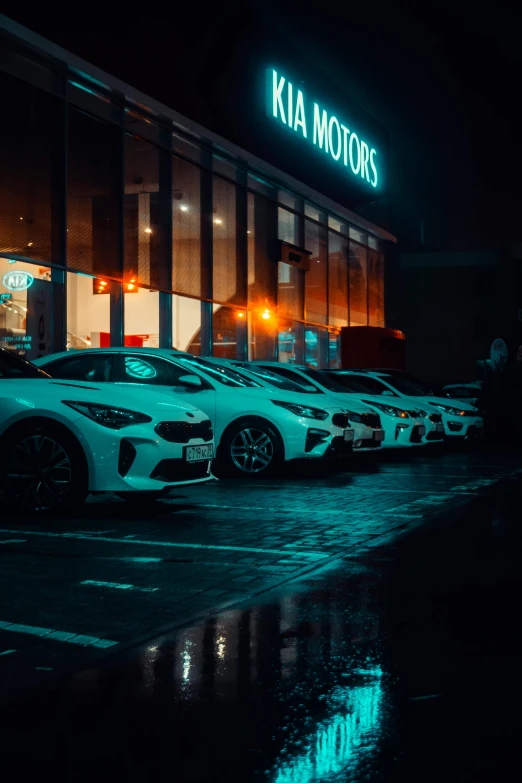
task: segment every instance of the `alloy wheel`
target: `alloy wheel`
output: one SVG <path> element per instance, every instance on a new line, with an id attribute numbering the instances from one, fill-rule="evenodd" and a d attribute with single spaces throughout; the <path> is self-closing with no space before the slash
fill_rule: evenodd
<path id="1" fill-rule="evenodd" d="M 12 495 L 23 507 L 41 511 L 58 506 L 70 489 L 73 478 L 70 457 L 60 443 L 48 435 L 34 434 L 24 438 L 15 445 L 8 457 L 6 473 Z"/>
<path id="2" fill-rule="evenodd" d="M 231 457 L 234 464 L 238 469 L 248 473 L 258 473 L 266 469 L 270 464 L 274 456 L 274 446 L 271 439 L 266 433 L 259 429 L 251 428 L 245 428 L 236 434 L 231 443 Z"/>

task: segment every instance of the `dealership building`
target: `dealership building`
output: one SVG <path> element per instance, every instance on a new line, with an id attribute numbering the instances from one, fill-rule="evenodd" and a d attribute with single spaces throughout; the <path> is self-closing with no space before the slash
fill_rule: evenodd
<path id="1" fill-rule="evenodd" d="M 31 358 L 59 350 L 113 345 L 172 347 L 202 355 L 301 362 L 317 367 L 339 367 L 341 327 L 385 327 L 385 257 L 395 238 L 387 231 L 357 214 L 350 199 L 338 198 L 328 185 L 334 181 L 363 194 L 360 203 L 378 198 L 386 184 L 386 151 L 366 125 L 359 127 L 349 111 L 335 110 L 290 73 L 268 61 L 259 72 L 250 118 L 265 136 L 267 152 L 280 139 L 279 151 L 288 147 L 292 164 L 288 170 L 220 136 L 10 20 L 0 16 L 1 47 L 0 78 L 3 105 L 8 111 L 0 128 L 0 344 Z M 299 158 L 301 175 L 295 176 Z"/>

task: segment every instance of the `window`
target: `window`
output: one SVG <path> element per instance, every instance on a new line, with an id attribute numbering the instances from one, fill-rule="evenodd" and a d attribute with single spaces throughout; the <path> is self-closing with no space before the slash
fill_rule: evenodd
<path id="1" fill-rule="evenodd" d="M 242 347 L 246 338 L 247 311 L 215 305 L 213 306 L 212 327 L 212 356 L 233 359 L 238 358 L 238 351 L 244 357 L 245 353 Z"/>
<path id="2" fill-rule="evenodd" d="M 328 337 L 328 365 L 330 369 L 337 369 L 341 367 L 340 346 L 340 333 L 329 332 Z"/>
<path id="3" fill-rule="evenodd" d="M 279 239 L 294 245 L 299 245 L 298 235 L 299 219 L 297 215 L 279 206 L 278 211 L 278 237 Z"/>
<path id="4" fill-rule="evenodd" d="M 66 344 L 68 349 L 80 349 L 106 347 L 110 346 L 110 294 L 111 284 L 103 278 L 96 278 L 79 273 L 67 273 L 67 340 Z"/>
<path id="5" fill-rule="evenodd" d="M 0 71 L 0 86 L 4 108 L 4 119 L 0 124 L 0 251 L 5 254 L 13 253 L 39 260 L 63 263 L 62 249 L 59 243 L 61 230 L 60 221 L 59 196 L 60 174 L 63 170 L 63 125 L 62 104 L 60 100 Z"/>
<path id="6" fill-rule="evenodd" d="M 51 363 L 47 366 L 47 370 L 52 377 L 64 379 L 99 383 L 106 382 L 113 382 L 116 380 L 115 371 L 115 366 L 117 362 L 117 355 L 113 354 L 104 354 L 86 353 L 78 356 L 74 355 L 55 361 Z"/>
<path id="7" fill-rule="evenodd" d="M 384 327 L 385 323 L 384 314 L 384 267 L 383 256 L 374 250 L 368 250 L 368 314 L 370 326 Z"/>
<path id="8" fill-rule="evenodd" d="M 130 283 L 124 285 L 124 345 L 131 347 L 159 347 L 159 293 Z"/>
<path id="9" fill-rule="evenodd" d="M 300 385 L 289 379 L 277 373 L 258 365 L 253 365 L 249 363 L 234 364 L 234 368 L 238 367 L 242 368 L 257 376 L 267 383 L 281 390 L 299 393 L 304 393 L 305 391 Z"/>
<path id="10" fill-rule="evenodd" d="M 368 376 L 364 375 L 354 375 L 355 379 L 366 389 L 367 393 L 373 394 L 380 395 L 384 392 L 390 392 L 394 397 L 399 395 L 394 394 L 391 389 L 383 383 L 378 380 Z"/>
<path id="11" fill-rule="evenodd" d="M 307 383 L 307 379 L 290 368 L 278 365 L 280 366 L 266 368 L 271 370 L 275 373 L 294 382 L 302 387 L 303 391 L 310 393 L 322 394 L 323 392 L 311 383 Z"/>
<path id="12" fill-rule="evenodd" d="M 123 374 L 122 378 L 123 382 L 168 386 L 172 387 L 185 385 L 179 382 L 181 377 L 191 373 L 182 366 L 156 356 L 149 355 L 145 352 L 138 354 L 125 354 L 122 370 Z"/>
<path id="13" fill-rule="evenodd" d="M 299 319 L 303 317 L 304 271 L 284 262 L 278 262 L 278 312 L 280 316 L 286 316 Z"/>
<path id="14" fill-rule="evenodd" d="M 278 358 L 279 362 L 293 364 L 303 362 L 304 334 L 304 326 L 302 323 L 280 318 L 278 319 Z"/>
<path id="15" fill-rule="evenodd" d="M 335 373 L 328 376 L 334 380 L 338 385 L 343 387 L 346 392 L 361 394 L 368 394 L 369 390 L 352 375 L 348 375 L 343 373 Z"/>
<path id="16" fill-rule="evenodd" d="M 51 282 L 51 268 L 17 261 L 0 256 L 0 346 L 15 351 L 29 360 L 52 353 L 52 326 L 54 315 L 55 289 L 57 285 Z"/>
<path id="17" fill-rule="evenodd" d="M 393 387 L 403 394 L 410 396 L 427 396 L 432 394 L 431 390 L 421 381 L 411 376 L 407 377 L 401 374 L 385 375 L 383 373 L 383 378 Z"/>
<path id="18" fill-rule="evenodd" d="M 173 347 L 180 351 L 185 351 L 197 355 L 201 354 L 201 301 L 195 299 L 174 295 L 172 296 L 172 335 Z"/>
<path id="19" fill-rule="evenodd" d="M 273 251 L 271 250 L 277 238 L 277 207 L 274 203 L 259 195 L 248 193 L 247 245 L 248 253 L 248 300 L 249 310 L 247 315 L 248 337 L 248 359 L 275 359 L 277 331 L 275 312 L 275 307 L 277 292 L 277 271 L 271 258 Z"/>
<path id="20" fill-rule="evenodd" d="M 343 393 L 347 390 L 337 381 L 335 376 L 331 374 L 308 368 L 303 371 L 314 383 L 321 385 L 330 391 Z"/>
<path id="21" fill-rule="evenodd" d="M 0 348 L 0 379 L 45 379 L 49 377 L 47 373 L 29 363 L 14 353 Z"/>
<path id="22" fill-rule="evenodd" d="M 328 283 L 329 311 L 329 323 L 335 327 L 349 326 L 348 248 L 348 240 L 330 230 L 328 241 L 328 262 L 329 266 Z"/>
<path id="23" fill-rule="evenodd" d="M 120 240 L 120 202 L 122 138 L 120 129 L 70 107 L 69 112 L 67 210 L 68 208 L 67 239 L 68 266 L 82 272 L 121 279 L 122 267 Z"/>
<path id="24" fill-rule="evenodd" d="M 201 178 L 202 174 L 199 167 L 178 158 L 174 157 L 172 161 L 172 239 L 173 243 L 172 252 L 172 289 L 177 292 L 198 297 L 203 295 L 201 275 L 201 210 L 200 206 Z"/>
<path id="25" fill-rule="evenodd" d="M 349 263 L 350 287 L 349 297 L 350 313 L 350 325 L 355 326 L 366 326 L 368 322 L 367 311 L 367 266 L 366 249 L 354 243 L 350 242 L 349 249 L 350 258 Z"/>
<path id="26" fill-rule="evenodd" d="M 307 366 L 315 368 L 323 368 L 328 366 L 328 333 L 326 329 L 316 327 L 306 324 L 305 327 L 305 357 L 304 361 Z"/>
<path id="27" fill-rule="evenodd" d="M 214 175 L 213 182 L 213 290 L 212 298 L 221 302 L 237 302 L 237 263 L 236 240 L 236 186 Z"/>
<path id="28" fill-rule="evenodd" d="M 204 359 L 194 357 L 192 358 L 187 357 L 179 360 L 188 366 L 194 364 L 213 379 L 226 386 L 235 387 L 260 387 L 260 384 L 236 372 L 228 367 L 218 365 Z"/>
<path id="29" fill-rule="evenodd" d="M 169 256 L 167 229 L 166 223 L 170 206 L 170 194 L 164 186 L 165 177 L 160 177 L 160 164 L 169 165 L 169 156 L 145 141 L 126 134 L 125 139 L 124 254 L 124 281 L 137 285 L 141 284 L 157 286 L 164 289 L 170 289 L 170 281 L 166 278 Z"/>
<path id="30" fill-rule="evenodd" d="M 305 273 L 305 320 L 323 324 L 327 324 L 327 249 L 326 230 L 321 226 L 306 219 L 305 224 L 305 246 L 312 254 L 309 259 L 309 269 Z"/>

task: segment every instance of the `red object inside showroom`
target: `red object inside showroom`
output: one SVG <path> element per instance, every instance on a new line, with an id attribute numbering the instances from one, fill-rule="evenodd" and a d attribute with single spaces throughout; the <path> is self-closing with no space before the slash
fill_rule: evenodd
<path id="1" fill-rule="evenodd" d="M 384 368 L 406 370 L 406 342 L 404 333 L 398 330 L 378 327 L 342 327 L 341 332 L 341 361 L 343 369 L 360 369 Z"/>

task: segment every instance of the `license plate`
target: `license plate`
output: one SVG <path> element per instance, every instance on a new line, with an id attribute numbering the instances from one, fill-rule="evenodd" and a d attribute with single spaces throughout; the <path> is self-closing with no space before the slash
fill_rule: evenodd
<path id="1" fill-rule="evenodd" d="M 374 432 L 374 440 L 377 441 L 383 441 L 384 439 L 385 434 L 383 430 L 378 430 Z"/>
<path id="2" fill-rule="evenodd" d="M 440 423 L 436 423 L 436 424 L 435 428 L 436 432 L 444 432 L 444 425 L 441 421 Z"/>
<path id="3" fill-rule="evenodd" d="M 185 448 L 185 462 L 192 462 L 207 461 L 213 459 L 213 444 L 204 444 L 206 445 L 194 446 L 189 446 Z"/>
<path id="4" fill-rule="evenodd" d="M 353 429 L 347 429 L 345 430 L 344 431 L 344 441 L 353 441 L 354 439 L 354 434 Z"/>
<path id="5" fill-rule="evenodd" d="M 426 432 L 425 426 L 421 425 L 418 428 L 418 432 L 419 436 L 424 436 Z"/>

